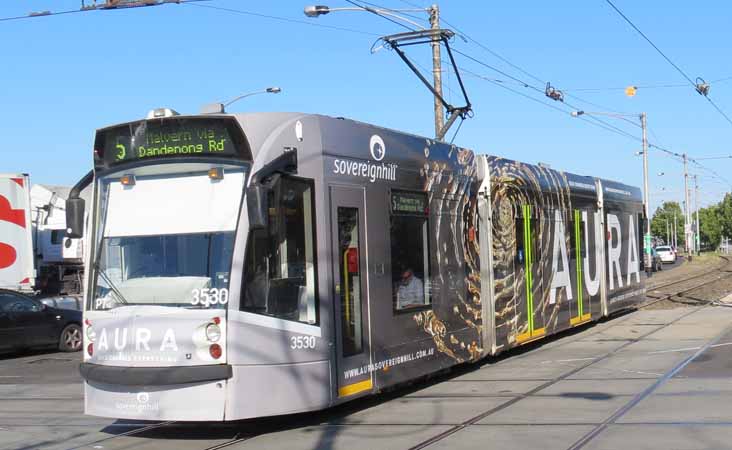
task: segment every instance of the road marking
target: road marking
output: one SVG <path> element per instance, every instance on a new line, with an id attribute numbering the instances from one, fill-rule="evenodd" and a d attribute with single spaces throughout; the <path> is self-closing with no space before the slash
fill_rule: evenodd
<path id="1" fill-rule="evenodd" d="M 694 347 L 689 347 L 685 348 L 673 349 L 658 351 L 650 352 L 647 354 L 658 354 L 678 352 L 683 352 L 688 351 L 697 350 L 701 348 L 701 346 Z M 732 345 L 732 342 L 726 342 L 728 343 L 723 343 L 712 345 L 708 348 L 715 348 L 719 347 Z"/>
<path id="2" fill-rule="evenodd" d="M 616 369 L 622 372 L 639 374 L 642 375 L 646 375 L 661 376 L 664 374 L 660 373 L 657 373 L 640 371 L 636 371 L 624 369 Z"/>
<path id="3" fill-rule="evenodd" d="M 558 360 L 553 360 L 543 361 L 539 363 L 541 364 L 562 363 L 569 362 L 585 361 L 597 359 L 597 357 L 591 357 L 587 358 L 566 359 Z"/>

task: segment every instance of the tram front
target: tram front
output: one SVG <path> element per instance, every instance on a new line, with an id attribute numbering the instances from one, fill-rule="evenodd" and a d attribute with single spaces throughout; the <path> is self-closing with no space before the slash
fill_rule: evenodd
<path id="1" fill-rule="evenodd" d="M 95 143 L 94 197 L 88 220 L 87 241 L 89 245 L 84 320 L 85 346 L 81 372 L 85 380 L 85 411 L 93 415 L 129 419 L 223 420 L 226 401 L 226 381 L 233 376 L 227 353 L 227 305 L 231 297 L 232 261 L 238 222 L 252 156 L 243 132 L 234 117 L 178 116 L 163 110 L 145 120 L 98 130 Z M 71 204 L 69 214 L 83 210 Z"/>

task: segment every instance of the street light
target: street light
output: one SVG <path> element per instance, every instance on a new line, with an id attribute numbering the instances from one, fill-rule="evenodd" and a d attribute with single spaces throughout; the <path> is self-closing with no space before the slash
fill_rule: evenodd
<path id="1" fill-rule="evenodd" d="M 640 126 L 642 132 L 643 179 L 644 214 L 646 219 L 644 241 L 644 263 L 646 274 L 650 277 L 652 273 L 651 248 L 651 236 L 649 206 L 648 169 L 648 143 L 647 136 L 646 115 L 645 111 L 639 114 L 628 114 L 605 112 L 591 112 L 579 110 L 570 112 L 571 117 L 578 117 L 582 115 L 597 115 L 613 117 L 629 122 L 636 126 Z M 636 122 L 629 119 L 630 116 L 640 120 L 640 125 Z"/>
<path id="2" fill-rule="evenodd" d="M 224 104 L 224 107 L 228 106 L 237 101 L 246 97 L 259 94 L 267 93 L 271 93 L 276 94 L 281 92 L 281 88 L 277 87 L 269 87 L 265 89 L 258 91 L 247 93 L 236 97 L 228 102 Z"/>
<path id="3" fill-rule="evenodd" d="M 276 94 L 282 91 L 280 87 L 269 87 L 262 90 L 247 93 L 236 97 L 226 103 L 222 102 L 204 105 L 201 109 L 200 114 L 218 114 L 225 113 L 225 107 L 226 107 L 237 101 L 247 97 L 259 94 L 269 93 Z"/>

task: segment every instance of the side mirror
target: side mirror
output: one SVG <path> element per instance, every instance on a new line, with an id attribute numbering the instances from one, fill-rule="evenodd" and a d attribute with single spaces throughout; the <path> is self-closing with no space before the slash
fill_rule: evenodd
<path id="1" fill-rule="evenodd" d="M 84 230 L 84 219 L 85 203 L 84 199 L 78 198 L 69 198 L 66 202 L 66 236 L 70 238 L 82 238 Z"/>
<path id="2" fill-rule="evenodd" d="M 268 226 L 268 193 L 269 189 L 264 185 L 257 183 L 248 188 L 246 193 L 249 224 L 250 230 L 261 229 L 266 229 Z"/>
<path id="3" fill-rule="evenodd" d="M 290 174 L 297 173 L 298 165 L 297 150 L 289 150 L 282 154 L 265 165 L 253 176 L 249 187 L 246 192 L 248 213 L 250 230 L 267 228 L 269 225 L 268 221 L 269 211 L 268 197 L 270 192 L 278 187 L 278 182 L 282 174 Z M 275 198 L 280 198 L 276 194 Z"/>

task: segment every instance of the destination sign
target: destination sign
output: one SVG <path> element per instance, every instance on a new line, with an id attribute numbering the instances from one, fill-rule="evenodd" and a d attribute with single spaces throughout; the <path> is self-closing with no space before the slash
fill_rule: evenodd
<path id="1" fill-rule="evenodd" d="M 155 120 L 138 122 L 109 130 L 104 133 L 104 149 L 102 159 L 108 165 L 145 159 L 202 155 L 213 156 L 232 156 L 237 154 L 237 147 L 233 141 L 229 129 L 224 121 L 215 119 L 174 119 L 165 121 Z"/>
<path id="2" fill-rule="evenodd" d="M 413 192 L 393 191 L 391 197 L 391 205 L 392 213 L 396 214 L 417 215 L 427 215 L 429 211 L 428 209 L 427 198 L 425 194 L 417 193 Z"/>

